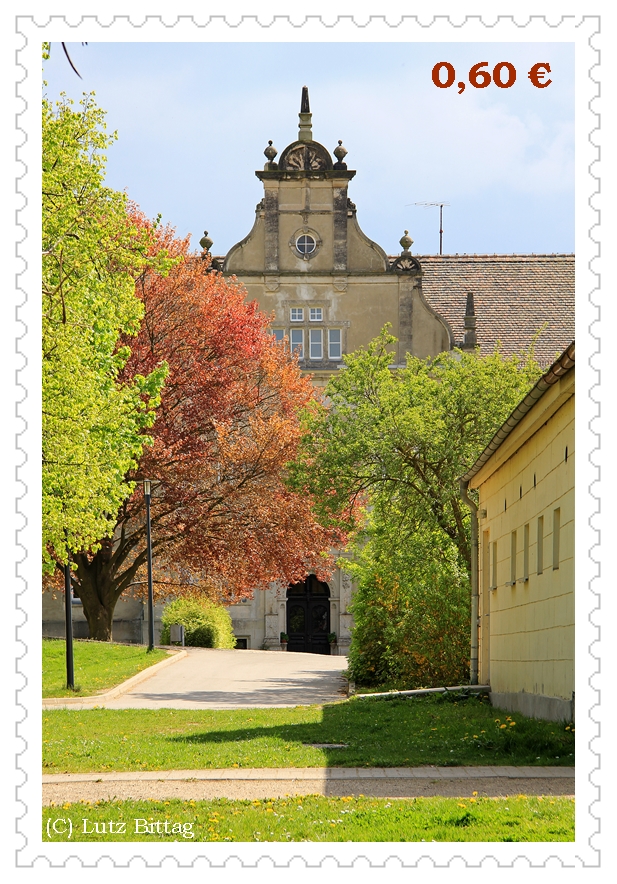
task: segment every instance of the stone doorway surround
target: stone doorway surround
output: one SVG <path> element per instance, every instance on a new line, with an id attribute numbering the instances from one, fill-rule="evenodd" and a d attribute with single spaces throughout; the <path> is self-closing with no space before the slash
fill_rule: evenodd
<path id="1" fill-rule="evenodd" d="M 314 574 L 310 574 L 304 581 L 289 586 L 287 590 L 286 619 L 286 631 L 289 637 L 288 652 L 300 652 L 330 655 L 328 636 L 330 632 L 330 589 L 327 583 L 318 580 Z"/>

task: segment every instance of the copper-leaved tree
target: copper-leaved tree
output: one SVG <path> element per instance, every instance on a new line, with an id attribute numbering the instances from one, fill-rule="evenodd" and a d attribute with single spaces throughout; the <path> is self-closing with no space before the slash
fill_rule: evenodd
<path id="1" fill-rule="evenodd" d="M 165 362 L 169 369 L 155 423 L 147 432 L 152 440 L 130 478 L 137 481 L 136 490 L 113 517 L 115 529 L 95 553 L 87 549 L 75 555 L 75 579 L 92 639 L 110 640 L 114 607 L 123 592 L 144 593 L 146 560 L 145 505 L 140 480 L 152 479 L 152 530 L 156 597 L 204 592 L 221 598 L 242 597 L 273 580 L 296 581 L 310 570 L 326 577 L 332 565 L 329 549 L 343 539 L 339 532 L 322 527 L 313 515 L 311 495 L 285 486 L 286 464 L 295 458 L 300 437 L 298 413 L 313 397 L 313 389 L 283 345 L 276 342 L 268 330 L 268 317 L 259 311 L 255 302 L 246 304 L 242 287 L 209 268 L 209 259 L 189 254 L 188 241 L 178 241 L 169 229 L 157 230 L 158 247 L 182 259 L 166 276 L 148 270 L 137 283 L 137 292 L 144 304 L 144 317 L 139 336 L 131 341 L 131 355 L 124 370 L 127 379 L 146 375 Z M 136 221 L 145 225 L 147 221 L 136 212 Z"/>

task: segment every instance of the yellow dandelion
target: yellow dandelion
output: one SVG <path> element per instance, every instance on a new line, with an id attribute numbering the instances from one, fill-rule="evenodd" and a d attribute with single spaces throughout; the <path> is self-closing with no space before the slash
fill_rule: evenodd
<path id="1" fill-rule="evenodd" d="M 514 721 L 510 721 L 510 726 L 512 726 L 516 725 L 516 722 Z"/>
<path id="2" fill-rule="evenodd" d="M 478 795 L 478 791 L 473 791 L 472 794 L 473 796 L 477 796 Z"/>
<path id="3" fill-rule="evenodd" d="M 508 726 L 505 723 L 503 724 L 501 724 L 499 729 L 504 729 Z"/>

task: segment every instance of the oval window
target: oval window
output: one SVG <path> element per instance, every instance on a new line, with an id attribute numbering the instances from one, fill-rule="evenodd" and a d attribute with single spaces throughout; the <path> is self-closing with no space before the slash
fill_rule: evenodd
<path id="1" fill-rule="evenodd" d="M 315 251 L 317 244 L 315 238 L 308 234 L 303 234 L 296 239 L 296 250 L 302 255 L 307 255 L 311 254 Z"/>

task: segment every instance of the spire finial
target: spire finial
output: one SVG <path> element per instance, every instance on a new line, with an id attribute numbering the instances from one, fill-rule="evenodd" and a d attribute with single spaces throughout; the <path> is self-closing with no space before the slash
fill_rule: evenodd
<path id="1" fill-rule="evenodd" d="M 312 141 L 312 135 L 311 120 L 312 116 L 310 109 L 308 87 L 303 85 L 302 89 L 301 106 L 299 117 L 299 131 L 298 140 L 304 142 L 308 142 Z"/>

